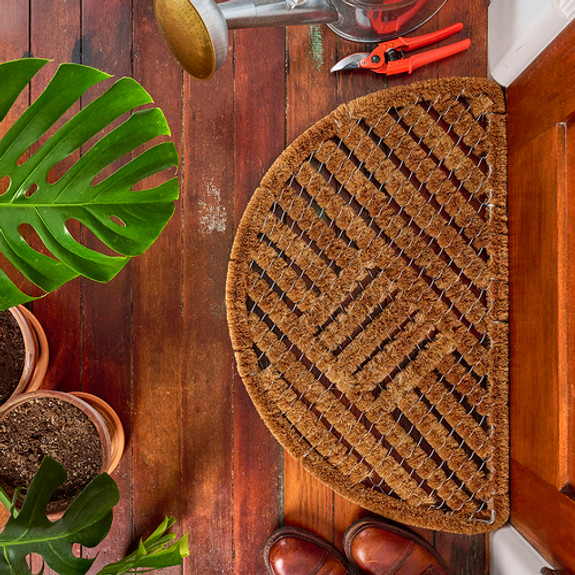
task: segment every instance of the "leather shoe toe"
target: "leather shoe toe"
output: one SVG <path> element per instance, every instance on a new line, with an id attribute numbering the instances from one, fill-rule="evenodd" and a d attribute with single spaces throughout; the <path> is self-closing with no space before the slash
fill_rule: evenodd
<path id="1" fill-rule="evenodd" d="M 358 568 L 366 575 L 448 575 L 440 557 L 434 549 L 423 539 L 406 529 L 374 519 L 359 520 L 347 530 L 343 540 L 345 553 L 353 566 Z"/>
<path id="2" fill-rule="evenodd" d="M 340 553 L 326 541 L 305 530 L 288 527 L 284 527 L 274 532 L 267 540 L 264 551 L 264 557 L 269 575 L 354 575 L 355 571 L 351 567 L 341 553 Z"/>

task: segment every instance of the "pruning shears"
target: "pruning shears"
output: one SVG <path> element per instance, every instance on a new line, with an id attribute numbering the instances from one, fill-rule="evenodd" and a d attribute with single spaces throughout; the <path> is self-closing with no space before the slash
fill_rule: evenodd
<path id="1" fill-rule="evenodd" d="M 441 30 L 428 34 L 409 38 L 399 37 L 394 40 L 380 43 L 371 53 L 358 53 L 352 54 L 342 59 L 331 68 L 331 72 L 356 69 L 367 69 L 377 73 L 389 75 L 404 73 L 411 73 L 417 68 L 453 55 L 468 49 L 471 44 L 471 39 L 466 39 L 456 43 L 408 57 L 404 53 L 430 45 L 450 37 L 463 29 L 463 23 L 456 23 Z"/>

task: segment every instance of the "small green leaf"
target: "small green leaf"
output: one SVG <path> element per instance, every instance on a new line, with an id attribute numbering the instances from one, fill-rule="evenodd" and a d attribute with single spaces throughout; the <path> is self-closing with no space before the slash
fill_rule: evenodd
<path id="1" fill-rule="evenodd" d="M 188 534 L 175 541 L 175 534 L 165 532 L 174 524 L 174 519 L 166 517 L 154 532 L 145 540 L 140 540 L 137 550 L 120 561 L 108 565 L 99 571 L 97 575 L 122 575 L 128 573 L 141 573 L 153 570 L 157 570 L 171 566 L 180 565 L 184 557 L 189 556 Z"/>

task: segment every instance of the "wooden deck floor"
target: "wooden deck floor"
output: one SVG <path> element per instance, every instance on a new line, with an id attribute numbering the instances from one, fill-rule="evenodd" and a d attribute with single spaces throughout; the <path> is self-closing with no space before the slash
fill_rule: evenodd
<path id="1" fill-rule="evenodd" d="M 283 522 L 308 528 L 337 543 L 346 527 L 364 512 L 324 487 L 284 453 L 261 422 L 236 373 L 227 332 L 224 297 L 227 262 L 235 230 L 245 206 L 268 166 L 293 138 L 340 103 L 387 86 L 385 77 L 370 73 L 330 74 L 329 69 L 340 57 L 364 47 L 341 40 L 323 26 L 243 30 L 233 33 L 227 62 L 211 81 L 202 83 L 184 75 L 166 50 L 155 24 L 151 0 L 3 0 L 0 21 L 0 57 L 2 61 L 29 55 L 52 58 L 57 62 L 74 61 L 100 68 L 114 75 L 130 75 L 140 81 L 166 113 L 181 155 L 181 196 L 176 213 L 158 242 L 106 286 L 77 280 L 32 306 L 45 328 L 53 351 L 49 379 L 59 389 L 92 391 L 111 403 L 122 417 L 128 436 L 127 452 L 114 476 L 123 494 L 111 534 L 103 546 L 98 564 L 122 554 L 135 538 L 147 533 L 165 513 L 178 518 L 178 531 L 190 531 L 191 555 L 181 568 L 169 569 L 168 573 L 259 575 L 265 573 L 261 554 L 264 538 Z M 461 21 L 473 44 L 468 52 L 417 71 L 412 77 L 391 77 L 388 86 L 442 76 L 486 76 L 487 0 L 464 3 L 451 1 L 421 33 Z M 428 532 L 424 534 L 438 548 L 455 575 L 482 575 L 485 571 L 485 538 L 468 537 Z M 35 81 L 32 98 L 41 87 Z"/>

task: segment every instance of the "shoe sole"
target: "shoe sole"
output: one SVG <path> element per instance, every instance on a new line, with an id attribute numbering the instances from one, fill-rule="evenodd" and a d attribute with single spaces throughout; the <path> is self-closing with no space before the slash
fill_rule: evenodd
<path id="1" fill-rule="evenodd" d="M 320 537 L 313 534 L 303 529 L 292 527 L 282 527 L 269 536 L 265 543 L 264 550 L 264 559 L 269 575 L 276 575 L 273 570 L 269 561 L 269 554 L 272 547 L 279 540 L 286 537 L 295 537 L 315 544 L 333 554 L 347 569 L 350 575 L 359 575 L 357 568 L 348 561 L 342 553 L 338 551 L 335 547 Z"/>
<path id="2" fill-rule="evenodd" d="M 356 534 L 365 528 L 373 527 L 389 531 L 402 536 L 417 543 L 433 555 L 445 572 L 449 573 L 441 557 L 433 546 L 432 546 L 424 539 L 415 533 L 407 529 L 391 524 L 379 519 L 363 519 L 356 522 L 349 527 L 344 534 L 343 539 L 343 545 L 345 554 L 348 560 L 357 571 L 359 568 L 353 559 L 351 553 L 351 543 Z"/>

